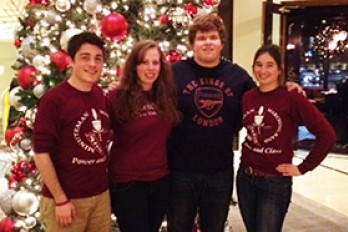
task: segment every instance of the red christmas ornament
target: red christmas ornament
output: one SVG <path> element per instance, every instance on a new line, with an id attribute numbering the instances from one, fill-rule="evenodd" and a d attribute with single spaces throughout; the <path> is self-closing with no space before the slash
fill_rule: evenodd
<path id="1" fill-rule="evenodd" d="M 30 19 L 28 19 L 27 21 L 27 25 L 31 28 L 29 29 L 33 29 L 36 23 L 32 20 Z"/>
<path id="2" fill-rule="evenodd" d="M 65 71 L 70 67 L 71 63 L 71 59 L 69 55 L 65 52 L 63 51 L 59 51 L 54 53 L 50 56 L 51 63 L 53 63 L 58 71 Z"/>
<path id="3" fill-rule="evenodd" d="M 17 39 L 14 41 L 14 45 L 17 49 L 18 48 L 21 46 L 21 42 L 23 42 L 19 39 Z"/>
<path id="4" fill-rule="evenodd" d="M 125 39 L 128 34 L 128 23 L 125 17 L 121 14 L 115 13 L 111 13 L 103 18 L 101 22 L 101 31 L 104 37 L 111 41 L 121 41 Z"/>
<path id="5" fill-rule="evenodd" d="M 159 20 L 160 24 L 165 25 L 167 25 L 169 21 L 169 17 L 167 15 L 164 15 L 160 16 L 158 20 Z"/>
<path id="6" fill-rule="evenodd" d="M 214 6 L 218 3 L 217 0 L 204 0 L 204 5 L 207 6 Z"/>
<path id="7" fill-rule="evenodd" d="M 181 60 L 182 58 L 182 57 L 181 53 L 175 50 L 172 50 L 166 57 L 166 58 L 169 63 L 173 63 Z"/>
<path id="8" fill-rule="evenodd" d="M 13 227 L 14 229 L 15 224 L 14 220 L 10 217 L 5 217 L 0 223 L 0 232 L 12 232 Z"/>
<path id="9" fill-rule="evenodd" d="M 21 117 L 19 121 L 19 127 L 23 128 L 23 131 L 30 129 L 29 128 L 26 123 L 26 119 L 23 117 Z"/>
<path id="10" fill-rule="evenodd" d="M 10 128 L 5 131 L 5 141 L 7 145 L 13 144 L 14 142 L 14 144 L 18 143 L 20 139 L 19 140 L 19 136 L 16 136 L 17 135 L 21 133 L 23 133 L 23 128 L 21 127 L 13 127 L 15 128 Z M 15 139 L 14 140 L 15 135 L 17 138 Z"/>
<path id="11" fill-rule="evenodd" d="M 20 69 L 20 70 L 17 75 L 17 79 L 19 86 L 20 86 L 24 89 L 28 89 L 35 79 L 36 72 L 36 68 L 34 66 L 28 65 Z"/>
<path id="12" fill-rule="evenodd" d="M 196 7 L 191 3 L 187 3 L 184 8 L 185 8 L 186 12 L 190 14 L 191 16 L 195 16 L 196 15 L 198 11 Z"/>
<path id="13" fill-rule="evenodd" d="M 29 0 L 29 6 L 36 6 L 34 5 L 38 4 L 45 6 L 47 6 L 51 3 L 50 2 L 49 0 Z"/>
<path id="14" fill-rule="evenodd" d="M 116 67 L 116 76 L 118 77 L 122 76 L 123 72 L 123 68 L 121 67 Z"/>

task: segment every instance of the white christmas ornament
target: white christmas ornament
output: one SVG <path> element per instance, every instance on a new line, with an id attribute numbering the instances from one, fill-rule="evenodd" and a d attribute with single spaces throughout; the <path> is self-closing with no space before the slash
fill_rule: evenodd
<path id="1" fill-rule="evenodd" d="M 33 228 L 37 223 L 37 221 L 35 217 L 27 217 L 24 221 L 24 228 L 29 229 Z"/>
<path id="2" fill-rule="evenodd" d="M 18 94 L 17 93 L 23 90 L 23 88 L 19 86 L 17 86 L 13 88 L 10 92 L 9 97 L 10 105 L 16 108 L 17 109 L 23 106 L 21 102 L 20 104 L 21 97 L 16 95 Z"/>
<path id="3" fill-rule="evenodd" d="M 46 89 L 45 85 L 41 84 L 36 85 L 33 89 L 33 94 L 38 98 L 39 98 L 45 93 Z"/>
<path id="4" fill-rule="evenodd" d="M 156 1 L 157 5 L 162 5 L 168 2 L 166 1 L 168 0 L 158 0 Z"/>
<path id="5" fill-rule="evenodd" d="M 32 129 L 33 129 L 34 124 L 37 111 L 37 108 L 33 107 L 35 108 L 28 109 L 25 113 L 25 117 L 24 115 L 25 121 L 26 126 Z"/>
<path id="6" fill-rule="evenodd" d="M 32 214 L 37 211 L 37 210 L 39 206 L 39 201 L 37 197 L 34 193 L 23 190 L 19 190 L 21 191 L 16 192 L 12 200 L 12 207 L 16 213 L 20 215 L 21 216 L 27 216 Z"/>
<path id="7" fill-rule="evenodd" d="M 93 15 L 101 11 L 101 7 L 102 5 L 100 1 L 101 0 L 85 0 L 83 6 L 84 10 L 88 13 Z"/>
<path id="8" fill-rule="evenodd" d="M 70 10 L 71 6 L 71 4 L 70 0 L 56 0 L 55 6 L 57 10 L 61 12 L 65 12 L 69 10 Z"/>
<path id="9" fill-rule="evenodd" d="M 79 29 L 73 28 L 71 29 L 69 29 L 63 32 L 60 39 L 60 45 L 62 49 L 66 51 L 67 49 L 69 40 L 75 35 L 82 33 L 83 31 Z"/>
<path id="10" fill-rule="evenodd" d="M 44 56 L 40 55 L 37 55 L 33 58 L 32 62 L 33 66 L 37 69 L 39 69 L 43 67 L 44 65 L 45 67 L 46 61 L 46 60 Z"/>
<path id="11" fill-rule="evenodd" d="M 34 48 L 36 41 L 36 40 L 35 36 L 29 35 L 31 36 L 28 36 L 24 39 L 23 40 L 19 49 L 22 55 L 27 58 L 31 58 L 35 56 L 37 54 L 37 50 Z"/>

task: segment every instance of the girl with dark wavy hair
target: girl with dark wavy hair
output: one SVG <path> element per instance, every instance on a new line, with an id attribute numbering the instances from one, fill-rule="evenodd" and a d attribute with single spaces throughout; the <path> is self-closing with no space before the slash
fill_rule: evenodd
<path id="1" fill-rule="evenodd" d="M 180 114 L 177 108 L 175 84 L 170 65 L 166 62 L 165 57 L 157 43 L 151 40 L 145 40 L 135 44 L 125 63 L 122 77 L 116 89 L 109 93 L 109 97 L 112 107 L 111 119 L 115 135 L 111 151 L 111 163 L 110 172 L 112 207 L 122 232 L 142 231 L 147 232 L 158 232 L 164 216 L 167 210 L 169 199 L 169 185 L 167 155 L 167 140 L 173 126 L 180 122 Z"/>

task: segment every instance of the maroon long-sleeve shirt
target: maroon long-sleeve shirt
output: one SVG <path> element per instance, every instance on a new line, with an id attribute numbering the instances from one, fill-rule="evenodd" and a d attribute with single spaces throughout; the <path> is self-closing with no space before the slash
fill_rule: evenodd
<path id="1" fill-rule="evenodd" d="M 64 191 L 68 198 L 81 198 L 94 196 L 103 192 L 108 188 L 108 155 L 107 147 L 110 140 L 110 124 L 107 103 L 106 99 L 101 88 L 95 85 L 90 92 L 83 92 L 76 89 L 66 81 L 48 92 L 40 99 L 34 127 L 34 151 L 37 153 L 49 153 L 59 180 Z M 45 184 L 42 190 L 44 196 L 49 197 L 53 197 Z"/>
<path id="2" fill-rule="evenodd" d="M 144 99 L 148 99 L 144 105 L 140 116 L 122 124 L 115 123 L 116 119 L 112 115 L 111 120 L 113 125 L 114 139 L 111 151 L 110 181 L 113 183 L 121 183 L 133 181 L 155 181 L 164 176 L 168 175 L 167 148 L 167 142 L 172 126 L 171 121 L 165 119 L 158 114 L 156 105 L 152 102 L 148 92 L 144 92 Z M 117 91 L 113 91 L 108 96 L 113 107 L 117 107 L 118 102 L 114 100 L 117 96 Z"/>
<path id="3" fill-rule="evenodd" d="M 303 96 L 295 91 L 288 91 L 284 88 L 280 87 L 270 92 L 262 92 L 257 88 L 250 90 L 244 95 L 242 104 L 243 108 L 243 124 L 247 130 L 247 136 L 242 146 L 241 168 L 250 166 L 271 174 L 282 175 L 274 168 L 281 163 L 291 163 L 293 156 L 292 139 L 296 136 L 299 125 L 305 125 L 311 133 L 316 136 L 316 142 L 306 158 L 299 166 L 299 171 L 303 174 L 314 169 L 323 160 L 330 150 L 335 142 L 336 138 L 334 130 L 319 110 Z"/>

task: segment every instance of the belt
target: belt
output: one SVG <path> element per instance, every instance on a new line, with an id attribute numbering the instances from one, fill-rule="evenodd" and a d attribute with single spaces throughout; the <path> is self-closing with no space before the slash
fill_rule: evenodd
<path id="1" fill-rule="evenodd" d="M 273 177 L 276 175 L 272 174 L 271 174 L 249 166 L 250 167 L 246 167 L 242 168 L 243 173 L 248 176 L 252 176 L 269 177 Z"/>

